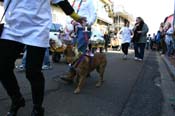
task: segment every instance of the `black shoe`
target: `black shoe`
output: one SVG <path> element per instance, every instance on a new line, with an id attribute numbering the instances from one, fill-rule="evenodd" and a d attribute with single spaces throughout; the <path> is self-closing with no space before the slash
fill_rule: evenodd
<path id="1" fill-rule="evenodd" d="M 31 116 L 44 116 L 44 108 L 40 107 L 41 108 L 34 108 L 32 111 L 32 112 Z"/>
<path id="2" fill-rule="evenodd" d="M 73 80 L 65 77 L 61 77 L 60 79 L 71 84 L 72 82 L 73 84 Z"/>
<path id="3" fill-rule="evenodd" d="M 18 111 L 20 108 L 25 106 L 25 102 L 24 98 L 20 98 L 19 100 L 13 101 L 12 100 L 12 104 L 9 112 L 8 111 L 6 116 L 16 116 Z"/>

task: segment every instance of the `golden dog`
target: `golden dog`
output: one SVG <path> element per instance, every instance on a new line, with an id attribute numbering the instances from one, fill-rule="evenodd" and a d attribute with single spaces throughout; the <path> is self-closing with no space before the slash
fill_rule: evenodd
<path id="1" fill-rule="evenodd" d="M 73 45 L 67 45 L 67 46 L 64 51 L 65 59 L 67 63 L 72 63 L 74 59 L 75 55 L 75 52 L 73 50 Z"/>
<path id="2" fill-rule="evenodd" d="M 70 81 L 68 82 L 73 81 L 73 80 L 76 75 L 77 79 L 77 86 L 75 90 L 74 91 L 75 94 L 80 93 L 80 91 L 82 87 L 84 84 L 85 80 L 88 76 L 90 73 L 91 72 L 96 69 L 96 70 L 98 73 L 100 78 L 99 79 L 97 83 L 96 82 L 96 87 L 100 87 L 102 85 L 104 73 L 107 63 L 107 59 L 105 54 L 103 53 L 95 53 L 93 57 L 92 57 L 85 55 L 80 56 L 79 60 L 76 61 L 73 65 L 74 69 L 70 71 L 69 72 L 66 78 L 65 78 L 61 80 L 68 81 L 68 80 Z"/>

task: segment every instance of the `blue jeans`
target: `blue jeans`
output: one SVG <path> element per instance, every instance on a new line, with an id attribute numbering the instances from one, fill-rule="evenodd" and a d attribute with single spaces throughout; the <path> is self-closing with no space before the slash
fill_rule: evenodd
<path id="1" fill-rule="evenodd" d="M 146 44 L 147 43 L 134 43 L 134 44 L 135 57 L 142 59 L 144 58 L 144 52 Z"/>
<path id="2" fill-rule="evenodd" d="M 78 28 L 77 33 L 77 42 L 78 46 L 76 47 L 78 47 L 78 51 L 84 53 L 85 53 L 88 45 L 88 43 L 91 33 L 90 31 L 86 32 L 85 33 L 83 28 Z"/>
<path id="3" fill-rule="evenodd" d="M 43 61 L 43 65 L 50 65 L 50 59 L 49 55 L 50 57 L 49 52 L 49 48 L 47 48 L 45 52 L 44 60 Z"/>
<path id="4" fill-rule="evenodd" d="M 26 59 L 27 49 L 25 47 L 24 53 L 22 59 L 21 65 L 25 68 L 26 66 Z"/>

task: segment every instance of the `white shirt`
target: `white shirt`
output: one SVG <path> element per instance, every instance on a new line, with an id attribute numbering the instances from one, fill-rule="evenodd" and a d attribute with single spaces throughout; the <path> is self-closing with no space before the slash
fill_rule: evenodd
<path id="1" fill-rule="evenodd" d="M 127 27 L 122 27 L 120 31 L 121 33 L 120 32 L 121 36 L 121 40 L 122 42 L 120 43 L 130 43 L 131 41 L 131 29 L 130 29 Z"/>
<path id="2" fill-rule="evenodd" d="M 57 3 L 64 0 L 11 0 L 11 1 L 5 16 L 5 24 L 3 32 L 1 38 L 9 40 L 15 41 L 28 45 L 42 47 L 49 47 L 49 34 L 51 23 L 51 14 L 50 1 L 53 3 Z M 10 0 L 5 0 L 4 3 L 5 8 Z"/>
<path id="3" fill-rule="evenodd" d="M 94 4 L 94 0 L 83 0 L 78 12 L 79 15 L 82 16 L 86 17 L 87 19 L 88 26 L 89 25 L 93 25 L 95 22 L 97 17 L 96 10 Z M 80 5 L 80 1 L 82 0 L 75 0 L 75 2 L 73 6 L 72 6 L 74 9 L 77 14 L 78 6 Z M 73 19 L 70 19 L 70 17 L 66 17 L 69 18 L 67 20 L 68 26 L 70 24 Z M 72 29 L 72 27 L 69 28 Z"/>

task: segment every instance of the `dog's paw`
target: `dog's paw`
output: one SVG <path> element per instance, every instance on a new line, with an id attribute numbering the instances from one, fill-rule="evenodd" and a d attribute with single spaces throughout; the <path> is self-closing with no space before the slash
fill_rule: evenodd
<path id="1" fill-rule="evenodd" d="M 74 90 L 74 94 L 79 94 L 80 93 L 80 89 L 78 88 Z"/>

